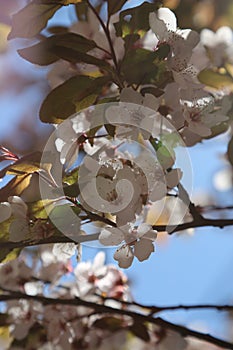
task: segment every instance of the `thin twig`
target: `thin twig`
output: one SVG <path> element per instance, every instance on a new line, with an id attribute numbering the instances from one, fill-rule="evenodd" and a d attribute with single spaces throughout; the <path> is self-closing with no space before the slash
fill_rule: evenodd
<path id="1" fill-rule="evenodd" d="M 108 29 L 105 25 L 105 24 L 102 19 L 99 15 L 94 6 L 87 0 L 87 3 L 89 7 L 95 15 L 99 21 L 103 29 L 105 34 L 108 41 L 111 52 L 111 55 L 115 66 L 117 71 L 118 71 L 118 64 L 114 48 L 112 42 L 109 30 Z"/>
<path id="2" fill-rule="evenodd" d="M 233 309 L 233 305 L 229 305 L 225 304 L 226 305 L 206 304 L 186 305 L 171 305 L 165 306 L 145 305 L 141 304 L 134 301 L 130 302 L 122 300 L 116 299 L 118 298 L 105 297 L 98 294 L 95 295 L 99 297 L 103 300 L 103 302 L 110 300 L 111 301 L 117 302 L 125 306 L 139 308 L 145 311 L 146 309 L 149 313 L 149 315 L 154 315 L 154 314 L 166 311 L 171 311 L 184 309 L 185 310 L 207 309 L 214 309 L 220 311 L 232 311 Z"/>

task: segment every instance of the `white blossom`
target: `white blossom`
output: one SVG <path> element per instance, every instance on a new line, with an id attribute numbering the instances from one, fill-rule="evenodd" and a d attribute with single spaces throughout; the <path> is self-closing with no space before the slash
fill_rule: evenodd
<path id="1" fill-rule="evenodd" d="M 177 28 L 177 21 L 175 15 L 172 11 L 167 8 L 161 8 L 156 12 L 150 13 L 149 17 L 150 27 L 157 37 L 160 43 L 165 42 L 169 44 L 171 48 L 171 52 L 168 60 L 168 64 L 171 69 L 177 72 L 184 70 L 187 66 L 192 54 L 192 51 L 199 41 L 199 36 L 196 32 L 189 29 L 182 29 Z"/>
<path id="2" fill-rule="evenodd" d="M 127 268 L 131 266 L 135 255 L 139 261 L 143 261 L 147 259 L 154 250 L 153 242 L 156 240 L 157 234 L 155 230 L 153 230 L 151 226 L 145 223 L 141 223 L 137 228 L 134 228 L 133 224 L 128 224 L 124 226 L 119 228 L 111 227 L 104 228 L 101 232 L 99 238 L 100 243 L 107 246 L 112 245 L 118 245 L 125 241 L 125 243 L 118 248 L 114 255 L 114 259 L 118 261 L 119 266 L 123 268 Z"/>

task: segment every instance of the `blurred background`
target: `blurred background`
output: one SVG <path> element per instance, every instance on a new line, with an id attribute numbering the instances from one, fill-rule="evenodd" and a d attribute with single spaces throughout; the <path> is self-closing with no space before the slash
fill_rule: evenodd
<path id="1" fill-rule="evenodd" d="M 180 233 L 172 236 L 161 235 L 156 245 L 157 252 L 151 255 L 150 259 L 142 263 L 135 261 L 132 267 L 126 271 L 136 300 L 142 303 L 160 305 L 209 303 L 228 304 L 233 304 L 233 227 L 222 230 L 209 227 L 191 232 Z M 17 49 L 27 46 L 27 40 L 17 39 L 8 42 L 7 38 L 11 23 L 11 16 L 28 2 L 24 0 L 0 0 L 0 144 L 6 147 L 18 155 L 23 155 L 37 150 L 41 150 L 52 130 L 51 126 L 40 122 L 38 114 L 40 105 L 50 89 L 46 77 L 50 67 L 42 68 L 31 64 L 23 60 L 17 53 Z M 189 149 L 194 175 L 194 187 L 192 197 L 198 204 L 218 205 L 225 206 L 233 204 L 233 195 L 230 166 L 225 159 L 227 148 L 228 135 L 222 134 L 216 138 L 208 140 Z M 172 9 L 177 14 L 179 27 L 184 28 L 190 28 L 200 31 L 204 28 L 209 28 L 215 31 L 221 26 L 226 25 L 233 28 L 233 0 L 227 0 L 164 0 L 164 5 Z M 209 311 L 181 312 L 163 314 L 163 316 L 172 321 L 185 324 L 195 329 L 206 331 L 220 337 L 233 338 L 233 331 L 230 320 L 232 316 L 225 312 Z M 70 26 L 75 20 L 74 10 L 71 5 L 58 11 L 52 20 L 54 25 L 65 25 Z M 83 250 L 83 259 L 92 259 L 96 253 L 96 249 L 86 246 Z M 216 215 L 223 217 L 232 217 L 232 211 L 222 211 Z M 114 262 L 112 258 L 113 249 L 106 249 L 108 262 Z M 129 1 L 126 6 L 136 5 L 143 1 Z"/>

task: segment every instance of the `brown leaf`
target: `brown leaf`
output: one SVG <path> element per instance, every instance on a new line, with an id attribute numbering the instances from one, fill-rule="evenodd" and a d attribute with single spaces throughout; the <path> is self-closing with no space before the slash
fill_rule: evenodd
<path id="1" fill-rule="evenodd" d="M 15 196 L 13 195 L 20 196 L 23 191 L 29 186 L 31 177 L 33 175 L 29 174 L 27 174 L 25 175 L 17 176 L 7 183 L 7 185 L 0 189 L 0 202 L 2 202 L 7 201 L 9 196 Z"/>
<path id="2" fill-rule="evenodd" d="M 39 33 L 46 26 L 48 21 L 62 5 L 52 3 L 44 4 L 39 4 L 31 2 L 17 13 L 13 15 L 12 22 L 12 27 L 11 31 L 8 36 L 8 39 L 11 39 L 19 37 L 22 38 L 32 38 Z"/>

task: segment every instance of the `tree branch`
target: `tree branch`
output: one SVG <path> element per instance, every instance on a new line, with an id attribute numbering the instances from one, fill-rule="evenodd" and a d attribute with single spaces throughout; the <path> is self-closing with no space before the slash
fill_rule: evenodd
<path id="1" fill-rule="evenodd" d="M 192 216 L 194 220 L 199 220 L 200 222 L 203 218 L 203 216 L 198 212 L 197 208 L 193 202 L 191 200 L 187 192 L 181 183 L 179 183 L 177 187 L 178 187 L 179 192 L 179 196 L 182 201 L 186 204 L 189 209 L 190 213 Z"/>
<path id="2" fill-rule="evenodd" d="M 224 340 L 214 337 L 209 334 L 203 333 L 189 329 L 184 326 L 174 324 L 159 317 L 153 317 L 153 315 L 143 314 L 134 311 L 121 309 L 117 309 L 109 306 L 98 304 L 78 298 L 72 299 L 57 299 L 49 298 L 42 296 L 33 296 L 18 292 L 7 291 L 12 293 L 0 295 L 0 302 L 6 302 L 12 300 L 16 300 L 23 299 L 28 300 L 37 301 L 45 305 L 56 305 L 58 304 L 63 305 L 76 306 L 81 306 L 93 309 L 97 313 L 101 314 L 105 313 L 116 314 L 124 316 L 128 316 L 137 321 L 143 323 L 148 322 L 176 332 L 185 337 L 189 336 L 194 337 L 200 340 L 206 341 L 212 344 L 222 347 L 222 348 L 233 349 L 233 344 Z"/>
<path id="3" fill-rule="evenodd" d="M 93 241 L 98 240 L 99 232 L 94 234 L 82 235 L 78 235 L 73 239 L 67 236 L 53 236 L 45 239 L 39 240 L 29 240 L 18 242 L 10 242 L 8 241 L 0 242 L 0 249 L 9 248 L 9 249 L 22 248 L 32 246 L 49 244 L 62 243 L 69 243 L 71 242 L 76 243 L 80 243 Z M 153 229 L 159 231 L 157 232 L 162 232 L 167 231 L 169 235 L 191 228 L 196 228 L 212 226 L 213 227 L 217 227 L 222 229 L 228 226 L 233 226 L 233 219 L 207 219 L 203 218 L 202 220 L 193 220 L 193 221 L 177 225 L 152 225 Z"/>
<path id="4" fill-rule="evenodd" d="M 185 310 L 207 309 L 214 309 L 220 311 L 232 311 L 233 309 L 233 305 L 226 305 L 228 304 L 223 305 L 207 304 L 186 305 L 177 305 L 163 306 L 145 305 L 135 302 L 119 301 L 119 299 L 107 297 L 102 297 L 101 295 L 95 294 L 100 297 L 101 297 L 103 301 L 109 300 L 113 300 L 115 302 L 121 303 L 122 305 L 131 307 L 134 306 L 138 308 L 141 308 L 145 313 L 146 308 L 149 313 L 149 315 L 153 315 L 164 311 L 171 311 L 184 309 Z"/>
<path id="5" fill-rule="evenodd" d="M 227 226 L 232 226 L 233 224 L 233 219 L 209 219 L 203 218 L 201 219 L 197 219 L 189 222 L 176 225 L 153 225 L 153 229 L 157 230 L 159 232 L 163 231 L 167 231 L 169 235 L 170 234 L 174 234 L 173 233 L 189 229 L 190 228 L 194 228 L 205 227 L 209 226 L 221 228 L 221 229 Z"/>

